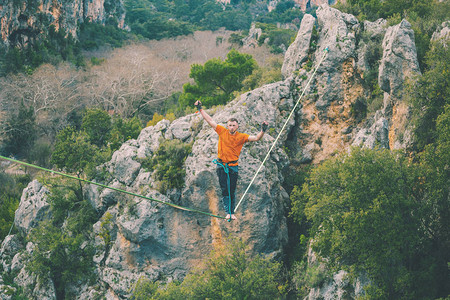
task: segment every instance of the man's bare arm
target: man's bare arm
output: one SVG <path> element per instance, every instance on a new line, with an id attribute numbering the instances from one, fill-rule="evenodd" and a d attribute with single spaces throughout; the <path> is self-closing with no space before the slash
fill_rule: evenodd
<path id="1" fill-rule="evenodd" d="M 260 131 L 262 132 L 260 132 L 255 136 L 249 136 L 248 139 L 249 142 L 254 142 L 258 141 L 263 137 L 264 133 L 265 132 Z"/>
<path id="2" fill-rule="evenodd" d="M 199 109 L 199 112 L 207 123 L 215 130 L 217 126 L 217 124 L 201 107 L 201 103 L 200 101 L 196 101 L 194 105 Z"/>
<path id="3" fill-rule="evenodd" d="M 255 136 L 249 136 L 248 139 L 249 142 L 255 142 L 260 140 L 264 135 L 266 130 L 267 130 L 268 124 L 265 120 L 262 124 L 262 128 L 260 132 Z"/>

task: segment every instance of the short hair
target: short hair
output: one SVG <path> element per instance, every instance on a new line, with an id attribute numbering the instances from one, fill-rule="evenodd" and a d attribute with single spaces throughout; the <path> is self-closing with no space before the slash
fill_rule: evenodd
<path id="1" fill-rule="evenodd" d="M 235 122 L 239 124 L 238 120 L 235 118 L 230 118 L 227 122 L 227 123 L 230 122 Z"/>

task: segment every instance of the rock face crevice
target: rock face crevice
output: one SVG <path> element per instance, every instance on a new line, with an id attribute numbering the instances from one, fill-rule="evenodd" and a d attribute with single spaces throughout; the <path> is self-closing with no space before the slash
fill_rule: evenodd
<path id="1" fill-rule="evenodd" d="M 95 257 L 97 285 L 74 287 L 80 300 L 99 293 L 109 299 L 124 299 L 129 297 L 132 286 L 142 276 L 154 281 L 163 276 L 170 279 L 182 279 L 191 268 L 199 263 L 225 236 L 232 235 L 244 239 L 252 251 L 282 259 L 288 239 L 286 215 L 289 196 L 283 187 L 285 174 L 289 174 L 296 166 L 309 163 L 318 163 L 352 146 L 403 148 L 406 142 L 398 138 L 408 130 L 407 105 L 401 101 L 402 87 L 407 79 L 419 74 L 413 33 L 407 21 L 387 28 L 384 20 L 360 23 L 355 17 L 322 4 L 317 11 L 317 18 L 305 14 L 296 40 L 287 51 L 282 70 L 284 80 L 266 85 L 241 95 L 223 107 L 209 109 L 209 113 L 218 124 L 225 124 L 230 117 L 238 118 L 240 125 L 239 131 L 254 135 L 259 132 L 261 122 L 269 121 L 269 129 L 261 141 L 244 145 L 240 159 L 240 176 L 237 188 L 237 199 L 239 200 L 280 132 L 297 100 L 301 101 L 293 117 L 287 123 L 274 149 L 236 212 L 238 220 L 230 223 L 204 215 L 175 209 L 166 205 L 92 186 L 86 188 L 86 196 L 102 218 L 94 225 L 90 242 L 97 250 Z M 217 214 L 223 214 L 219 187 L 213 160 L 217 154 L 218 135 L 195 113 L 173 121 L 163 120 L 154 126 L 144 128 L 137 139 L 127 141 L 102 168 L 110 174 L 109 180 L 102 183 L 163 201 Z M 192 144 L 192 151 L 183 165 L 186 173 L 184 186 L 161 195 L 151 173 L 141 166 L 142 159 L 151 158 L 157 151 L 161 142 L 173 139 Z M 354 113 L 358 102 L 364 102 L 369 93 L 363 83 L 366 72 L 372 68 L 369 56 L 370 47 L 361 39 L 362 35 L 378 37 L 383 54 L 380 62 L 378 81 L 384 92 L 384 103 L 380 109 L 365 118 Z M 45 187 L 34 181 L 27 187 L 16 215 L 16 225 L 25 232 L 41 220 L 47 208 Z M 27 252 L 26 242 L 13 237 L 8 237 L 3 241 L 0 261 L 9 266 L 19 248 Z M 20 265 L 21 260 L 19 255 L 14 266 L 21 274 L 16 281 L 19 286 L 33 285 L 28 293 L 30 297 L 52 293 L 50 287 L 37 287 Z M 105 248 L 100 238 L 102 222 L 107 216 L 111 218 L 111 245 Z M 329 50 L 310 85 L 306 87 L 326 48 Z M 338 275 L 328 285 L 342 285 L 342 274 Z M 313 25 L 317 24 L 317 36 L 311 45 Z M 312 291 L 310 299 L 320 298 L 320 290 Z M 340 289 L 323 287 L 327 293 Z M 53 299 L 49 296 L 39 299 Z"/>

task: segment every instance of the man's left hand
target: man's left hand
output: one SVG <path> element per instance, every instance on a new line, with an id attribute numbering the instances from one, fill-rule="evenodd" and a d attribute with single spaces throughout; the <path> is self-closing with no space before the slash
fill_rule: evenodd
<path id="1" fill-rule="evenodd" d="M 264 121 L 261 126 L 261 130 L 262 132 L 266 132 L 266 131 L 268 127 L 268 122 L 266 121 Z"/>

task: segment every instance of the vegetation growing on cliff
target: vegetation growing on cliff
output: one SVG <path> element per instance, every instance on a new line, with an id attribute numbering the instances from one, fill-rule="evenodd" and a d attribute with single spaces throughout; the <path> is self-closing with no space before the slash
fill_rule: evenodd
<path id="1" fill-rule="evenodd" d="M 63 183 L 59 180 L 50 180 L 51 192 L 49 197 L 50 209 L 53 218 L 43 221 L 34 229 L 30 233 L 28 238 L 34 247 L 28 258 L 27 270 L 37 275 L 40 282 L 51 279 L 55 289 L 56 299 L 66 299 L 75 296 L 70 291 L 69 286 L 78 282 L 87 282 L 93 278 L 94 265 L 93 258 L 95 251 L 92 245 L 86 242 L 90 236 L 93 224 L 97 219 L 96 213 L 91 205 L 78 190 L 76 182 L 68 181 Z"/>
<path id="2" fill-rule="evenodd" d="M 361 21 L 367 20 L 374 21 L 379 18 L 383 18 L 388 20 L 392 20 L 392 23 L 397 24 L 404 18 L 410 22 L 414 31 L 419 63 L 422 70 L 426 68 L 425 56 L 430 47 L 430 42 L 432 35 L 440 24 L 449 19 L 450 1 L 426 0 L 421 1 L 407 0 L 392 0 L 388 1 L 378 0 L 349 0 L 340 2 L 335 6 L 340 10 L 355 15 Z"/>
<path id="3" fill-rule="evenodd" d="M 282 267 L 281 263 L 272 260 L 259 255 L 250 255 L 244 242 L 235 238 L 226 238 L 223 245 L 217 245 L 217 247 L 203 263 L 188 274 L 182 283 L 178 282 L 172 282 L 165 285 L 157 282 L 151 282 L 143 278 L 137 283 L 132 296 L 133 300 L 154 299 L 273 299 L 282 299 L 286 292 L 286 284 L 283 280 Z"/>
<path id="4" fill-rule="evenodd" d="M 448 182 L 442 173 L 436 177 L 432 176 L 431 168 L 427 168 L 428 162 L 414 163 L 403 154 L 380 149 L 366 150 L 356 148 L 349 154 L 345 154 L 329 160 L 313 170 L 297 196 L 293 198 L 293 212 L 298 220 L 310 222 L 311 247 L 333 271 L 345 269 L 355 278 L 362 273 L 367 275 L 373 283 L 365 289 L 368 297 L 376 299 L 439 297 L 445 295 L 449 287 L 444 278 L 448 278 L 445 256 L 449 249 L 445 241 L 449 238 L 447 230 L 443 229 L 448 223 L 447 219 L 438 217 L 448 215 L 448 205 L 445 200 L 449 191 L 436 194 L 438 184 Z"/>
<path id="5" fill-rule="evenodd" d="M 0 182 L 2 183 L 0 186 L 0 208 L 1 206 L 0 215 L 0 240 L 3 240 L 4 238 L 9 232 L 13 223 L 16 209 L 18 208 L 23 189 L 27 186 L 31 179 L 30 175 L 12 175 L 4 173 L 4 170 L 0 170 Z"/>
<path id="6" fill-rule="evenodd" d="M 192 148 L 192 143 L 188 144 L 176 139 L 172 140 L 163 140 L 158 149 L 153 157 L 145 159 L 142 163 L 143 167 L 152 172 L 154 171 L 154 177 L 157 189 L 162 193 L 166 193 L 169 189 L 180 188 L 184 186 L 186 172 L 184 164 L 185 160 L 191 152 Z"/>

